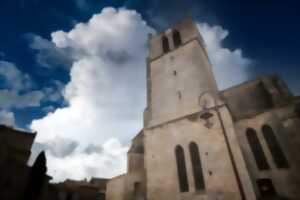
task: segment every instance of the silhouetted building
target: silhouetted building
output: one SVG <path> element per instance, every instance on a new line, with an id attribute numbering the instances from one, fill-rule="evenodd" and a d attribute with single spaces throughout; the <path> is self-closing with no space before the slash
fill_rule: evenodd
<path id="1" fill-rule="evenodd" d="M 35 162 L 32 168 L 27 165 L 29 158 L 31 154 L 31 147 L 33 143 L 36 133 L 29 133 L 22 130 L 13 129 L 2 125 L 0 127 L 0 143 L 1 141 L 0 150 L 0 200 L 20 200 L 24 199 L 36 200 L 40 199 L 42 192 L 48 184 L 50 177 L 46 175 L 46 159 L 44 153 L 41 153 Z"/>
<path id="2" fill-rule="evenodd" d="M 92 181 L 87 181 L 85 180 L 81 181 L 69 180 L 69 179 L 61 183 L 53 184 L 51 184 L 53 191 L 49 191 L 51 192 L 55 191 L 56 197 L 53 199 L 58 200 L 105 200 L 105 195 L 107 179 L 102 179 L 94 178 L 90 180 Z"/>

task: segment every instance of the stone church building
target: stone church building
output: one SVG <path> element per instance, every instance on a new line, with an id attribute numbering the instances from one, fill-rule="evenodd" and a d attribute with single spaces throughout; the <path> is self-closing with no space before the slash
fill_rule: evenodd
<path id="1" fill-rule="evenodd" d="M 144 113 L 144 127 L 132 141 L 132 145 L 128 152 L 128 164 L 127 173 L 113 178 L 107 183 L 106 200 L 230 200 L 281 199 L 300 200 L 300 98 L 293 95 L 282 80 L 275 76 L 264 76 L 227 89 L 223 91 L 218 90 L 203 40 L 196 26 L 190 18 L 155 36 L 149 35 L 149 55 L 147 59 L 147 106 Z"/>

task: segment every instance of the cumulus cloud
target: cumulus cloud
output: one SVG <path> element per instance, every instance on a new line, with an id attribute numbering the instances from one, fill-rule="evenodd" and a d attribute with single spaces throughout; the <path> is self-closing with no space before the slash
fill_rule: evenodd
<path id="1" fill-rule="evenodd" d="M 148 33 L 154 32 L 141 18 L 139 14 L 134 11 L 124 9 L 104 8 L 101 13 L 95 15 L 86 23 L 78 23 L 70 32 L 58 31 L 52 33 L 52 42 L 57 48 L 70 50 L 73 63 L 70 69 L 70 82 L 66 85 L 63 96 L 69 106 L 63 108 L 59 108 L 49 113 L 43 118 L 34 120 L 30 127 L 38 133 L 36 140 L 39 144 L 46 146 L 49 174 L 53 176 L 56 181 L 71 178 L 79 179 L 93 176 L 110 177 L 125 171 L 126 161 L 126 153 L 130 140 L 142 127 L 142 115 L 145 104 L 146 63 L 147 49 L 146 43 Z M 229 33 L 219 26 L 210 26 L 206 24 L 199 24 L 199 28 L 206 42 L 209 55 L 220 86 L 224 88 L 239 82 L 246 77 L 245 69 L 250 61 L 242 57 L 241 50 L 230 50 L 222 47 L 222 41 Z M 49 146 L 55 145 L 57 152 L 53 152 Z M 58 138 L 63 138 L 63 142 L 53 142 Z M 75 142 L 74 148 L 70 148 L 69 144 Z M 66 150 L 59 146 L 67 144 Z M 76 174 L 72 169 L 76 168 Z M 236 78 L 237 73 L 241 76 Z"/>
<path id="2" fill-rule="evenodd" d="M 14 91 L 4 89 L 6 90 L 0 90 L 0 106 L 3 108 L 17 108 L 32 107 L 36 107 L 40 106 L 40 103 L 44 95 L 41 91 L 31 91 L 24 94 L 19 94 Z"/>
<path id="3" fill-rule="evenodd" d="M 0 61 L 0 75 L 2 78 L 2 87 L 7 87 L 5 88 L 12 89 L 18 91 L 25 89 L 27 89 L 31 87 L 31 82 L 29 77 L 27 74 L 23 74 L 13 63 L 5 61 L 1 60 L 3 61 Z"/>
<path id="4" fill-rule="evenodd" d="M 38 65 L 42 67 L 49 68 L 58 67 L 62 67 L 65 69 L 69 69 L 72 64 L 73 60 L 72 53 L 70 53 L 71 49 L 65 49 L 59 48 L 52 42 L 37 35 L 31 34 L 27 34 L 26 37 L 29 40 L 30 44 L 30 48 L 34 50 L 36 54 L 35 55 L 35 59 Z"/>
<path id="5" fill-rule="evenodd" d="M 198 28 L 206 44 L 208 54 L 213 67 L 213 71 L 218 85 L 219 89 L 224 89 L 242 82 L 249 79 L 248 68 L 252 62 L 252 61 L 242 56 L 242 50 L 240 49 L 231 50 L 223 47 L 222 42 L 229 34 L 228 30 L 224 30 L 221 26 L 210 26 L 205 23 L 198 23 Z"/>
<path id="6" fill-rule="evenodd" d="M 56 180 L 63 180 L 71 177 L 75 179 L 82 179 L 83 177 L 100 176 L 105 178 L 109 178 L 118 174 L 124 172 L 124 166 L 126 166 L 126 154 L 128 149 L 121 144 L 118 139 L 112 138 L 107 141 L 103 146 L 103 150 L 101 153 L 97 152 L 91 153 L 91 152 L 87 154 L 85 151 L 79 150 L 72 153 L 62 159 L 58 157 L 50 156 L 49 162 L 48 167 L 49 171 L 47 173 L 55 175 Z M 76 172 L 73 170 L 76 169 Z"/>
<path id="7" fill-rule="evenodd" d="M 45 86 L 42 90 L 45 96 L 45 98 L 43 98 L 47 101 L 54 102 L 62 101 L 63 99 L 64 87 L 66 86 L 63 83 L 57 80 L 51 81 L 51 83 L 49 86 Z"/>
<path id="8" fill-rule="evenodd" d="M 32 129 L 38 132 L 36 141 L 44 145 L 49 145 L 58 137 L 62 137 L 66 140 L 75 141 L 79 144 L 75 151 L 63 157 L 55 155 L 49 149 L 47 153 L 49 173 L 59 181 L 67 177 L 72 178 L 82 178 L 92 176 L 112 176 L 125 170 L 126 153 L 130 139 L 137 133 L 142 126 L 142 115 L 145 103 L 145 61 L 147 53 L 146 41 L 148 33 L 154 32 L 141 18 L 139 14 L 134 11 L 124 9 L 104 8 L 101 13 L 95 15 L 86 23 L 80 23 L 68 32 L 59 31 L 52 33 L 52 41 L 59 49 L 71 49 L 73 62 L 70 71 L 71 80 L 65 87 L 64 97 L 69 106 L 57 109 L 41 119 L 34 120 L 31 125 Z M 56 143 L 57 147 L 65 143 Z M 76 167 L 76 173 L 71 172 Z"/>
<path id="9" fill-rule="evenodd" d="M 40 106 L 40 103 L 44 96 L 43 92 L 36 90 L 32 90 L 32 82 L 27 74 L 22 73 L 14 64 L 6 61 L 0 61 L 0 81 L 1 85 L 0 94 L 0 107 L 3 109 L 19 108 L 30 107 Z"/>
<path id="10" fill-rule="evenodd" d="M 0 110 L 0 124 L 9 126 L 14 127 L 15 125 L 15 117 L 13 112 L 6 111 L 4 110 Z"/>

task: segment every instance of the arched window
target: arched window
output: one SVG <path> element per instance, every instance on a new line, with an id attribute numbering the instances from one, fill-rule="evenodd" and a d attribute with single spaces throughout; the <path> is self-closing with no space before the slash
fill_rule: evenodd
<path id="1" fill-rule="evenodd" d="M 261 144 L 258 138 L 255 130 L 251 128 L 248 128 L 246 131 L 246 135 L 252 152 L 254 156 L 257 166 L 259 170 L 266 170 L 270 168 L 265 155 L 262 148 Z"/>
<path id="2" fill-rule="evenodd" d="M 162 39 L 162 44 L 163 52 L 166 53 L 170 51 L 170 49 L 168 39 L 166 36 L 163 36 Z"/>
<path id="3" fill-rule="evenodd" d="M 205 188 L 204 177 L 203 175 L 201 161 L 198 147 L 196 143 L 192 142 L 191 144 L 190 142 L 189 149 L 191 157 L 193 173 L 194 177 L 195 185 L 196 190 L 204 190 Z"/>
<path id="4" fill-rule="evenodd" d="M 179 145 L 177 145 L 175 149 L 176 160 L 177 166 L 178 175 L 179 187 L 181 192 L 187 192 L 189 189 L 187 174 L 186 167 L 184 152 L 183 148 Z"/>
<path id="5" fill-rule="evenodd" d="M 173 31 L 173 38 L 174 46 L 176 47 L 180 46 L 182 42 L 180 33 L 178 32 L 180 31 L 174 30 Z"/>
<path id="6" fill-rule="evenodd" d="M 289 166 L 288 162 L 284 154 L 276 137 L 274 133 L 272 128 L 268 125 L 263 125 L 262 130 L 263 134 L 269 148 L 272 155 L 273 159 L 275 163 L 278 168 L 288 168 Z"/>

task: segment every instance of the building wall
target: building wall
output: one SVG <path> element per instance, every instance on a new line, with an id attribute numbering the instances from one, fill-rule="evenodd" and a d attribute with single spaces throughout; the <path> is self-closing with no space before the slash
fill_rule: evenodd
<path id="1" fill-rule="evenodd" d="M 252 117 L 256 115 L 271 109 L 275 107 L 279 107 L 291 103 L 294 97 L 288 89 L 282 80 L 275 76 L 264 76 L 257 79 L 249 81 L 225 90 L 220 93 L 223 97 L 228 106 L 232 116 L 234 120 Z"/>
<path id="2" fill-rule="evenodd" d="M 238 120 L 235 125 L 237 134 L 242 151 L 247 164 L 247 167 L 251 176 L 253 186 L 257 195 L 260 196 L 259 188 L 256 183 L 257 179 L 267 178 L 272 180 L 274 186 L 277 193 L 281 196 L 293 199 L 300 199 L 300 173 L 299 175 L 300 167 L 300 159 L 298 155 L 300 151 L 300 137 L 299 133 L 300 125 L 300 121 L 295 114 L 295 107 L 292 102 L 286 106 L 272 109 L 263 113 L 257 115 L 250 118 Z M 284 154 L 288 161 L 290 167 L 286 169 L 279 169 L 275 164 L 269 148 L 262 132 L 262 126 L 266 124 L 273 128 L 273 130 L 275 135 Z M 270 169 L 264 170 L 258 170 L 254 156 L 246 136 L 246 132 L 247 128 L 251 128 L 255 129 L 257 135 L 267 159 L 268 164 L 270 165 Z"/>
<path id="3" fill-rule="evenodd" d="M 0 128 L 0 140 L 1 144 L 0 151 L 0 168 L 1 172 L 0 181 L 0 199 L 18 200 L 23 198 L 26 187 L 28 183 L 31 168 L 27 164 L 30 154 L 30 149 L 35 137 L 35 134 L 25 132 L 1 125 Z"/>
<path id="4" fill-rule="evenodd" d="M 125 200 L 125 181 L 126 173 L 125 175 L 121 175 L 113 178 L 108 181 L 107 186 L 106 196 L 106 200 Z"/>
<path id="5" fill-rule="evenodd" d="M 151 128 L 145 130 L 145 163 L 147 175 L 147 200 L 168 199 L 192 199 L 201 197 L 209 199 L 211 198 L 230 199 L 241 199 L 237 181 L 226 144 L 221 125 L 216 112 L 210 111 L 214 116 L 210 119 L 213 126 L 209 129 L 204 126 L 204 121 L 194 116 L 185 117 L 181 119 Z M 191 160 L 188 147 L 191 142 L 195 142 L 198 146 L 200 153 L 205 183 L 206 187 L 205 191 L 196 192 L 194 185 L 194 178 L 192 172 Z M 175 149 L 177 144 L 183 146 L 186 162 L 188 179 L 190 190 L 186 193 L 179 192 L 178 177 L 176 164 Z"/>
<path id="6" fill-rule="evenodd" d="M 5 163 L 4 170 L 2 167 L 1 176 L 1 180 L 0 199 L 18 200 L 23 198 L 25 190 L 29 177 L 30 168 L 24 164 L 23 163 L 19 163 L 15 161 L 11 160 L 6 160 L 6 165 Z"/>
<path id="7" fill-rule="evenodd" d="M 13 129 L 13 128 L 8 127 L 0 125 L 0 142 L 4 145 L 6 149 L 6 153 L 0 153 L 0 155 L 12 157 L 19 162 L 22 163 L 26 164 L 29 159 L 31 152 L 31 147 L 33 143 L 35 136 L 35 134 L 22 131 Z"/>
<path id="8" fill-rule="evenodd" d="M 119 176 L 110 179 L 107 185 L 106 198 L 106 200 L 130 200 L 137 199 L 135 200 L 144 199 L 146 191 L 145 172 L 144 170 L 135 170 L 135 171 Z"/>

